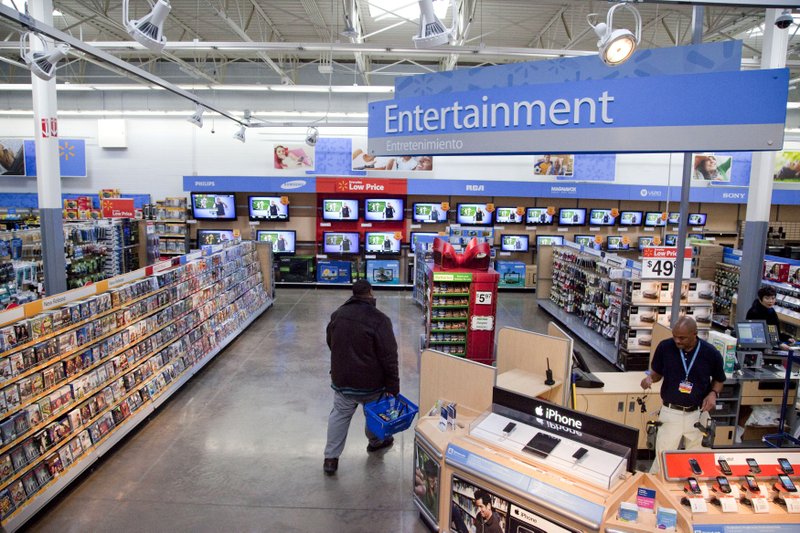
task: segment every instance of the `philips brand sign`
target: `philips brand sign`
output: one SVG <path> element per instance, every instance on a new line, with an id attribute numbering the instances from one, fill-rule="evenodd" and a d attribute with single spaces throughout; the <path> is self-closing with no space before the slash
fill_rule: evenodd
<path id="1" fill-rule="evenodd" d="M 728 72 L 545 84 L 441 94 L 370 103 L 368 151 L 376 155 L 427 154 L 536 153 L 557 152 L 567 147 L 574 152 L 659 152 L 711 150 L 778 150 L 782 148 L 788 86 L 788 69 Z"/>

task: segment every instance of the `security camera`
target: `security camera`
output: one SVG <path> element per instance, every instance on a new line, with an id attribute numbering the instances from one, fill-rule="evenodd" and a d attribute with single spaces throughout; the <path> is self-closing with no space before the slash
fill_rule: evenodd
<path id="1" fill-rule="evenodd" d="M 319 134 L 317 128 L 312 126 L 308 128 L 306 135 L 305 141 L 308 146 L 315 146 L 318 140 Z"/>
<path id="2" fill-rule="evenodd" d="M 793 18 L 792 15 L 791 10 L 787 9 L 782 12 L 781 16 L 776 17 L 775 26 L 780 29 L 786 29 L 790 27 L 793 22 Z"/>

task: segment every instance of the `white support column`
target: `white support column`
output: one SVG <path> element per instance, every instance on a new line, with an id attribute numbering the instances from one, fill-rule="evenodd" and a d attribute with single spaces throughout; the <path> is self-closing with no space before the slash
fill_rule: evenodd
<path id="1" fill-rule="evenodd" d="M 755 300 L 762 278 L 762 266 L 766 247 L 773 188 L 773 172 L 776 152 L 753 152 L 742 252 L 745 259 L 742 263 L 737 299 L 737 320 L 744 320 L 751 303 Z M 788 29 L 778 29 L 774 24 L 781 11 L 777 9 L 766 9 L 763 41 L 761 69 L 785 68 L 788 42 Z"/>
<path id="2" fill-rule="evenodd" d="M 55 77 L 47 82 L 31 74 L 36 155 L 38 204 L 41 222 L 43 263 L 46 295 L 52 295 L 67 290 L 64 242 L 58 137 L 57 102 Z M 28 4 L 31 17 L 52 26 L 52 0 L 34 0 Z M 32 47 L 42 46 L 36 38 L 30 40 Z M 52 39 L 45 37 L 45 41 L 52 45 Z"/>

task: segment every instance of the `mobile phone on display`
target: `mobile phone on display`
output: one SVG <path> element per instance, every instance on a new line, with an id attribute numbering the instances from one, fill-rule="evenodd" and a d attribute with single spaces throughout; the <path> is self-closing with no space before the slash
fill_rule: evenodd
<path id="1" fill-rule="evenodd" d="M 797 488 L 787 474 L 778 474 L 778 478 L 783 488 L 788 492 L 797 492 Z"/>
<path id="2" fill-rule="evenodd" d="M 778 462 L 781 469 L 785 474 L 789 475 L 794 474 L 794 470 L 790 462 L 785 458 L 778 458 Z"/>
<path id="3" fill-rule="evenodd" d="M 689 459 L 689 464 L 693 473 L 697 475 L 701 475 L 703 472 L 699 464 L 696 460 L 696 459 L 691 458 L 693 459 Z"/>
<path id="4" fill-rule="evenodd" d="M 689 492 L 693 494 L 701 494 L 702 492 L 698 482 L 697 482 L 696 478 L 692 477 L 689 477 L 688 480 Z"/>
<path id="5" fill-rule="evenodd" d="M 749 467 L 751 472 L 756 474 L 761 473 L 761 470 L 758 464 L 754 458 L 747 458 L 746 461 Z"/>
<path id="6" fill-rule="evenodd" d="M 760 492 L 760 488 L 757 483 L 754 477 L 755 476 L 747 475 L 745 477 L 746 486 L 747 490 L 754 492 Z"/>
<path id="7" fill-rule="evenodd" d="M 732 489 L 727 478 L 724 476 L 717 476 L 716 480 L 720 490 L 723 493 L 731 493 Z"/>
<path id="8" fill-rule="evenodd" d="M 510 422 L 503 428 L 502 432 L 507 435 L 511 433 L 516 427 L 516 423 L 512 422 Z"/>
<path id="9" fill-rule="evenodd" d="M 721 472 L 727 476 L 732 475 L 732 471 L 729 465 L 725 459 L 719 459 L 718 462 Z"/>

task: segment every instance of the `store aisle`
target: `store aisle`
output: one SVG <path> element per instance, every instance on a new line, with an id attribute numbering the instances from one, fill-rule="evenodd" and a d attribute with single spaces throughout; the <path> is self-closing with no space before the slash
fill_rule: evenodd
<path id="1" fill-rule="evenodd" d="M 332 399 L 328 373 L 330 360 L 323 333 L 331 312 L 349 296 L 349 290 L 278 289 L 277 303 L 170 400 L 157 416 L 120 444 L 110 455 L 29 524 L 32 531 L 226 531 L 315 532 L 361 531 L 426 532 L 411 499 L 413 450 L 413 431 L 397 435 L 395 445 L 386 451 L 367 455 L 362 412 L 355 416 L 337 475 L 329 478 L 321 472 L 326 425 Z M 418 397 L 418 348 L 423 316 L 408 292 L 376 291 L 378 306 L 392 318 L 400 349 L 401 391 L 415 402 Z M 531 293 L 500 293 L 497 325 L 543 331 L 550 317 L 538 310 Z M 587 358 L 594 370 L 611 368 L 594 356 Z"/>

